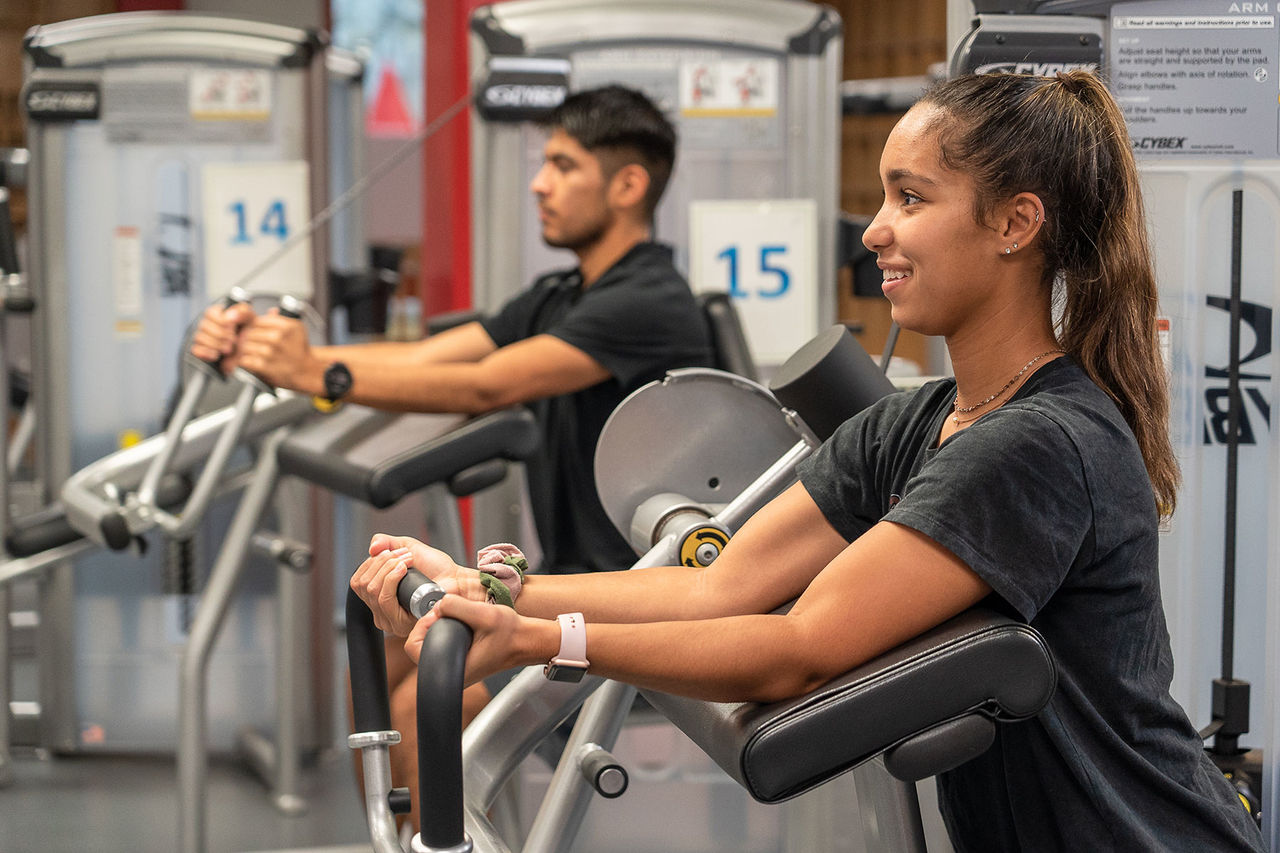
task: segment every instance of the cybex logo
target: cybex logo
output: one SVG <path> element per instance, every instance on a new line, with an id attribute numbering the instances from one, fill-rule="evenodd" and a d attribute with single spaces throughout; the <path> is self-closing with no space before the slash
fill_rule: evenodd
<path id="1" fill-rule="evenodd" d="M 1133 140 L 1134 149 L 1151 150 L 1182 150 L 1188 137 L 1141 137 Z"/>
<path id="2" fill-rule="evenodd" d="M 552 109 L 560 104 L 566 96 L 566 87 L 557 85 L 542 85 L 510 83 L 493 85 L 484 90 L 483 99 L 487 105 L 498 107 L 544 109 Z"/>
<path id="3" fill-rule="evenodd" d="M 100 95 L 96 85 L 77 85 L 73 87 L 62 86 L 56 87 L 32 87 L 26 94 L 25 105 L 28 116 L 34 119 L 47 121 L 87 119 L 95 119 L 99 116 Z"/>
<path id="4" fill-rule="evenodd" d="M 1091 62 L 1045 62 L 1010 61 L 989 63 L 976 67 L 974 74 L 1026 74 L 1045 77 L 1052 76 L 1058 73 L 1079 70 L 1096 73 L 1098 69 L 1098 64 Z"/>

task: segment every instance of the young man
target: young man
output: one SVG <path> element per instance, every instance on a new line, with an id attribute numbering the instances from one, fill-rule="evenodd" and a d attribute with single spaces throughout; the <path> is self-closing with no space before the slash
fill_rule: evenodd
<path id="1" fill-rule="evenodd" d="M 595 445 L 606 418 L 628 393 L 672 369 L 712 363 L 707 329 L 685 280 L 673 267 L 671 249 L 651 241 L 653 215 L 674 166 L 675 129 L 644 95 L 617 85 L 573 94 L 551 115 L 543 165 L 532 181 L 545 243 L 573 251 L 579 266 L 542 276 L 492 315 L 416 342 L 310 347 L 303 323 L 274 313 L 258 316 L 247 305 L 208 308 L 193 339 L 192 354 L 209 361 L 221 356 L 224 371 L 240 365 L 278 387 L 392 410 L 479 413 L 515 404 L 529 404 L 542 428 L 543 445 L 527 466 L 531 500 L 547 571 L 559 573 L 621 569 L 632 565 L 636 556 L 609 521 L 599 501 L 592 472 Z M 406 738 L 399 750 L 397 784 L 416 781 L 415 698 L 407 658 L 392 638 L 402 666 L 391 665 L 393 723 Z M 487 691 L 467 695 L 471 715 L 484 705 Z"/>

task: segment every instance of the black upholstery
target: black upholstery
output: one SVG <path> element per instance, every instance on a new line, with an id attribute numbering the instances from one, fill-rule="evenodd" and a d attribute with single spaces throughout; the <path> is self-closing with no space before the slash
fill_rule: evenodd
<path id="1" fill-rule="evenodd" d="M 722 292 L 705 292 L 697 295 L 697 303 L 707 321 L 712 343 L 714 362 L 713 367 L 735 374 L 754 381 L 758 381 L 758 373 L 738 314 L 729 294 Z"/>
<path id="2" fill-rule="evenodd" d="M 390 413 L 359 406 L 344 406 L 341 410 L 297 430 L 281 445 L 278 456 L 282 473 L 296 476 L 380 508 L 388 507 L 406 495 L 437 482 L 449 482 L 472 467 L 493 459 L 518 460 L 526 458 L 536 447 L 540 438 L 534 416 L 523 408 L 505 409 L 473 417 L 451 414 Z"/>
<path id="3" fill-rule="evenodd" d="M 1056 673 L 1048 647 L 1034 629 L 986 610 L 973 609 L 800 698 L 767 705 L 711 703 L 644 691 L 643 696 L 680 728 L 759 801 L 770 803 L 794 797 L 884 752 L 889 771 L 916 779 L 939 773 L 981 753 L 992 741 L 984 732 L 987 722 L 1017 721 L 1036 714 L 1048 700 L 1056 685 Z"/>

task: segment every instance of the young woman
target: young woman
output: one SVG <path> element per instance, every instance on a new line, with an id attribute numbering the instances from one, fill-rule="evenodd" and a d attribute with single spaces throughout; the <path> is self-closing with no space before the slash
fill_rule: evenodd
<path id="1" fill-rule="evenodd" d="M 800 480 L 749 521 L 708 569 L 669 567 L 593 576 L 529 576 L 513 609 L 487 604 L 477 574 L 413 540 L 377 536 L 351 584 L 374 609 L 381 628 L 409 636 L 405 648 L 416 658 L 426 631 L 439 615 L 462 619 L 475 629 L 467 678 L 552 659 L 562 647 L 557 614 L 579 610 L 585 617 L 586 657 L 593 673 L 659 690 L 714 700 L 773 701 L 804 693 L 983 600 L 1030 624 L 1048 640 L 1060 671 L 1056 694 L 1036 719 L 1003 727 L 990 751 L 938 779 L 943 815 L 957 851 L 1262 850 L 1260 833 L 1204 752 L 1193 726 L 1168 693 L 1173 667 L 1158 586 L 1157 520 L 1173 510 L 1179 475 L 1166 432 L 1167 387 L 1155 340 L 1157 299 L 1134 160 L 1122 115 L 1104 86 L 1092 75 L 1074 72 L 1051 78 L 984 76 L 951 80 L 932 91 L 899 122 L 885 146 L 880 167 L 886 200 L 863 240 L 878 256 L 894 318 L 903 328 L 945 337 L 956 377 L 888 398 L 844 424 L 800 469 Z M 452 591 L 417 625 L 395 604 L 394 589 L 409 564 Z M 799 600 L 786 616 L 769 612 L 792 597 Z"/>

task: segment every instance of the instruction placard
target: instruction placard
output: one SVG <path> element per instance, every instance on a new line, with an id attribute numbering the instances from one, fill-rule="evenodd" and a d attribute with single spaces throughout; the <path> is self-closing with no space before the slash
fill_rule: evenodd
<path id="1" fill-rule="evenodd" d="M 1126 116 L 1136 155 L 1144 158 L 1167 157 L 1275 158 L 1280 152 L 1280 75 L 1277 62 L 1280 51 L 1280 37 L 1274 3 L 1173 1 L 1124 3 L 1112 6 L 1110 52 L 1111 87 Z"/>

